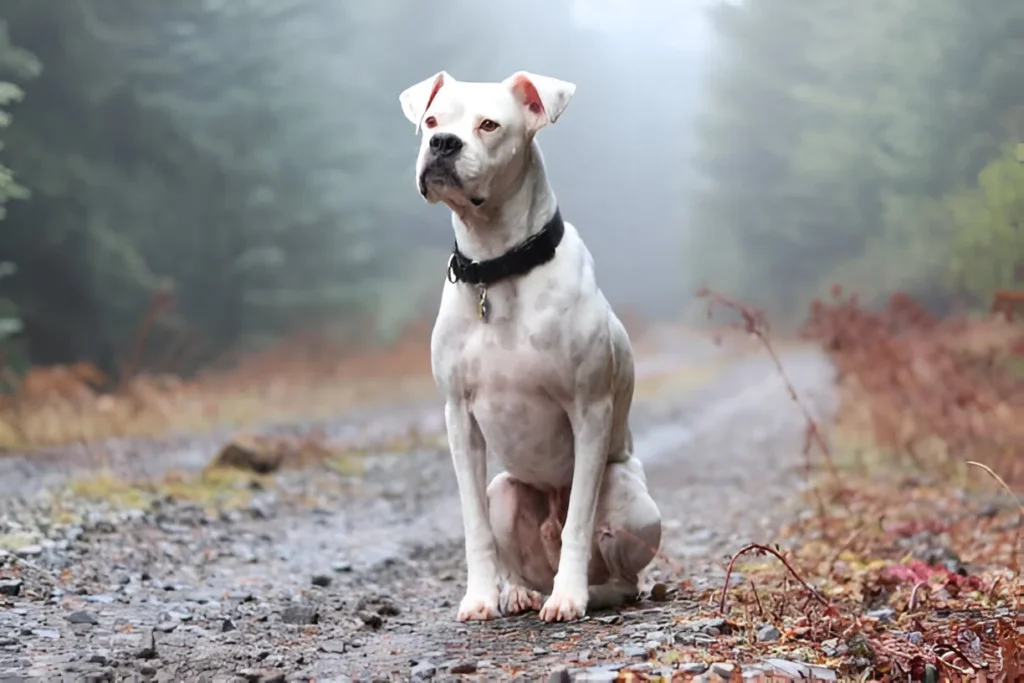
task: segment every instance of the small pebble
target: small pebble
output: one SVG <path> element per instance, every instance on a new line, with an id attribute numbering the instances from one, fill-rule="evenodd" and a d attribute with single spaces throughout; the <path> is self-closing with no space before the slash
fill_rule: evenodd
<path id="1" fill-rule="evenodd" d="M 298 605 L 294 605 L 286 608 L 281 614 L 282 620 L 286 623 L 298 625 L 316 625 L 319 621 L 319 613 L 316 607 Z"/>
<path id="2" fill-rule="evenodd" d="M 380 628 L 384 622 L 383 618 L 378 614 L 366 611 L 361 611 L 356 614 L 364 624 L 375 630 Z"/>
<path id="3" fill-rule="evenodd" d="M 877 620 L 884 623 L 890 621 L 895 614 L 895 612 L 892 608 L 886 607 L 883 608 L 867 612 L 866 616 Z"/>
<path id="4" fill-rule="evenodd" d="M 716 663 L 711 666 L 711 672 L 723 678 L 730 679 L 736 669 L 735 665 L 730 663 Z"/>
<path id="5" fill-rule="evenodd" d="M 563 668 L 558 668 L 551 672 L 547 678 L 547 683 L 571 683 L 572 679 L 567 669 Z"/>
<path id="6" fill-rule="evenodd" d="M 692 662 L 690 663 L 681 663 L 679 666 L 679 671 L 688 674 L 699 675 L 704 673 L 708 670 L 708 666 L 706 664 L 699 662 Z"/>
<path id="7" fill-rule="evenodd" d="M 773 625 L 765 625 L 758 630 L 757 635 L 758 642 L 775 642 L 781 638 L 781 632 Z"/>
<path id="8" fill-rule="evenodd" d="M 85 611 L 74 611 L 66 617 L 67 621 L 73 624 L 83 624 L 94 625 L 98 624 L 98 620 L 96 616 L 89 612 Z"/>
<path id="9" fill-rule="evenodd" d="M 433 678 L 436 673 L 436 666 L 428 660 L 425 660 L 413 666 L 411 672 L 410 672 L 413 679 L 428 679 Z"/>
<path id="10" fill-rule="evenodd" d="M 649 656 L 649 652 L 647 648 L 636 645 L 631 645 L 623 648 L 623 653 L 628 657 L 634 659 L 642 659 L 646 660 Z"/>
<path id="11" fill-rule="evenodd" d="M 325 588 L 330 586 L 332 582 L 332 578 L 325 574 L 319 574 L 313 576 L 311 582 L 313 586 Z"/>

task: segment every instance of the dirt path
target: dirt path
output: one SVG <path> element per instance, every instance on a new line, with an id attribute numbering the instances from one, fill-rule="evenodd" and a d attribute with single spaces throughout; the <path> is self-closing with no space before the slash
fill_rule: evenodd
<path id="1" fill-rule="evenodd" d="M 82 472 L 66 465 L 74 454 L 0 460 L 0 536 L 24 558 L 0 574 L 0 645 L 0 682 L 38 675 L 47 680 L 376 680 L 449 677 L 470 672 L 492 679 L 516 671 L 532 679 L 556 671 L 556 679 L 611 680 L 624 665 L 646 672 L 677 668 L 698 674 L 704 665 L 647 661 L 650 651 L 673 643 L 684 649 L 706 647 L 724 627 L 711 621 L 679 627 L 678 616 L 695 613 L 698 606 L 681 595 L 570 624 L 543 625 L 532 615 L 480 625 L 457 624 L 453 619 L 465 576 L 460 516 L 450 462 L 443 448 L 423 448 L 410 453 L 383 453 L 365 458 L 359 474 L 322 468 L 280 474 L 269 487 L 246 491 L 243 505 L 163 499 L 147 505 L 104 504 L 54 492 Z M 637 454 L 643 459 L 666 525 L 662 559 L 651 572 L 651 580 L 722 581 L 722 560 L 747 541 L 766 540 L 803 482 L 800 451 L 805 424 L 769 361 L 762 356 L 737 361 L 699 390 L 639 399 L 633 417 Z M 108 445 L 109 461 L 155 476 L 174 468 L 200 467 L 207 459 L 216 436 L 159 447 L 137 442 Z M 833 410 L 832 369 L 814 349 L 793 349 L 783 355 L 788 374 L 806 402 L 822 416 Z M 427 434 L 441 427 L 437 405 L 352 416 L 320 427 L 333 436 L 366 430 L 384 432 L 414 422 Z M 674 363 L 694 363 L 714 352 L 695 348 L 650 359 L 639 371 L 662 372 Z"/>

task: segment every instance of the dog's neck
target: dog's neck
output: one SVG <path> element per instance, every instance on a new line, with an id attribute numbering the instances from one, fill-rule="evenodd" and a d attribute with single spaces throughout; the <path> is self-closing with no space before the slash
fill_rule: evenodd
<path id="1" fill-rule="evenodd" d="M 532 141 L 526 151 L 527 157 L 519 176 L 512 185 L 510 194 L 503 198 L 496 198 L 495 206 L 461 207 L 454 211 L 452 219 L 456 242 L 459 249 L 465 256 L 475 261 L 489 260 L 499 257 L 541 230 L 554 214 L 557 204 L 554 193 L 548 182 L 541 152 L 537 141 Z"/>

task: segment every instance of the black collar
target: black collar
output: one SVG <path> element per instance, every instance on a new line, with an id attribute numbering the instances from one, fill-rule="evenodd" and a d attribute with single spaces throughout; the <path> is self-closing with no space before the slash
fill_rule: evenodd
<path id="1" fill-rule="evenodd" d="M 551 260 L 564 234 L 564 224 L 558 208 L 555 213 L 539 232 L 499 257 L 484 261 L 474 261 L 465 256 L 455 244 L 449 261 L 448 278 L 450 282 L 463 282 L 475 285 L 488 286 L 503 279 L 526 274 L 536 267 Z"/>

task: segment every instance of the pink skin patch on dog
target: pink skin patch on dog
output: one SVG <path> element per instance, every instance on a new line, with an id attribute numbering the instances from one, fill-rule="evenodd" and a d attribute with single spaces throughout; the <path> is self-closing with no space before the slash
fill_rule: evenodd
<path id="1" fill-rule="evenodd" d="M 535 115 L 542 115 L 545 111 L 538 92 L 536 88 L 526 76 L 518 76 L 513 84 L 514 89 L 519 93 L 525 106 Z"/>

